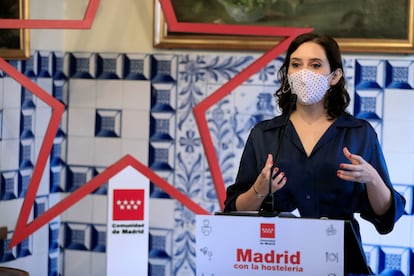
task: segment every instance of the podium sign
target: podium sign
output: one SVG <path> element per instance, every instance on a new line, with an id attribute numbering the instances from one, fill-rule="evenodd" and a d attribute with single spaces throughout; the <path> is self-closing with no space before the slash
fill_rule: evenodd
<path id="1" fill-rule="evenodd" d="M 198 215 L 196 219 L 196 265 L 197 275 L 203 276 L 222 275 L 275 275 L 322 275 L 337 276 L 344 275 L 344 221 L 336 220 L 288 218 L 275 217 L 229 216 Z"/>
<path id="2" fill-rule="evenodd" d="M 110 179 L 108 185 L 108 205 L 106 254 L 107 258 L 106 275 L 148 275 L 148 269 L 149 211 L 149 180 L 132 167 L 127 167 Z"/>

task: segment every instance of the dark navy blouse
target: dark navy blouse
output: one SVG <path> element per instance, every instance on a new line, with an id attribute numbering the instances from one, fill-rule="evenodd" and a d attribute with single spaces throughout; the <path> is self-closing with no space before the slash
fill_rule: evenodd
<path id="1" fill-rule="evenodd" d="M 263 168 L 268 154 L 275 154 L 280 143 L 280 150 L 275 165 L 287 175 L 287 182 L 285 186 L 274 194 L 274 202 L 276 211 L 285 212 L 291 212 L 297 208 L 301 217 L 314 218 L 328 217 L 326 218 L 352 220 L 359 236 L 359 229 L 353 213 L 360 213 L 361 217 L 373 223 L 379 233 L 389 233 L 393 228 L 394 224 L 404 213 L 405 199 L 393 189 L 388 172 L 385 160 L 375 131 L 367 121 L 356 118 L 348 114 L 343 114 L 331 125 L 318 142 L 309 157 L 306 153 L 292 123 L 288 120 L 284 137 L 279 137 L 287 116 L 283 115 L 259 123 L 252 129 L 244 149 L 235 183 L 227 188 L 227 197 L 225 201 L 225 212 L 236 211 L 235 201 L 238 196 L 248 190 L 255 181 Z M 376 169 L 392 193 L 393 205 L 385 215 L 379 216 L 374 213 L 369 203 L 365 184 L 345 181 L 337 177 L 337 172 L 340 163 L 350 163 L 343 153 L 343 147 L 347 146 L 352 154 L 360 155 Z"/>

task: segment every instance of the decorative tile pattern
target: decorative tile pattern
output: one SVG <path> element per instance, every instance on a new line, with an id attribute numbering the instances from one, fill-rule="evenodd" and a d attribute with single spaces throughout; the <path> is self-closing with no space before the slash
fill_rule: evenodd
<path id="1" fill-rule="evenodd" d="M 383 90 L 372 89 L 374 90 L 357 90 L 355 94 L 355 105 L 354 112 L 355 116 L 368 120 L 383 120 Z"/>
<path id="2" fill-rule="evenodd" d="M 59 223 L 55 222 L 53 222 L 49 224 L 49 251 L 53 251 L 52 252 L 59 249 Z"/>
<path id="3" fill-rule="evenodd" d="M 58 164 L 56 165 L 52 165 L 50 171 L 50 192 L 53 193 L 63 192 L 65 189 L 66 180 L 67 174 L 67 170 L 66 166 Z"/>
<path id="4" fill-rule="evenodd" d="M 49 276 L 61 275 L 59 272 L 58 268 L 62 266 L 58 263 L 60 262 L 59 257 L 61 257 L 59 254 L 59 252 L 50 252 L 48 255 L 48 265 L 47 269 L 48 273 Z"/>
<path id="5" fill-rule="evenodd" d="M 1 175 L 1 179 L 0 183 L 1 187 L 0 191 L 2 200 L 7 200 L 14 199 L 18 198 L 18 171 L 3 171 Z"/>
<path id="6" fill-rule="evenodd" d="M 411 260 L 412 262 L 412 254 L 410 248 L 387 248 L 383 247 L 382 250 L 384 252 L 383 259 L 383 270 L 378 272 L 382 273 L 387 272 L 387 273 L 392 272 L 397 273 L 395 272 L 400 272 L 404 275 L 411 275 L 412 269 Z"/>
<path id="7" fill-rule="evenodd" d="M 150 228 L 149 230 L 150 234 L 149 243 L 150 258 L 171 258 L 173 253 L 172 251 L 173 245 L 172 233 L 171 229 L 166 229 Z"/>
<path id="8" fill-rule="evenodd" d="M 28 256 L 32 254 L 33 248 L 32 244 L 33 240 L 31 236 L 20 243 L 17 247 L 17 257 L 20 258 Z"/>
<path id="9" fill-rule="evenodd" d="M 122 110 L 111 110 L 97 109 L 95 119 L 95 137 L 121 137 L 122 115 Z"/>
<path id="10" fill-rule="evenodd" d="M 91 251 L 98 252 L 105 252 L 106 250 L 106 225 L 93 225 L 91 231 Z"/>
<path id="11" fill-rule="evenodd" d="M 65 75 L 72 78 L 89 79 L 93 79 L 96 75 L 96 55 L 88 53 L 69 53 L 65 55 Z"/>
<path id="12" fill-rule="evenodd" d="M 156 54 L 64 53 L 37 51 L 26 61 L 12 61 L 11 64 L 35 81 L 47 87 L 48 92 L 68 107 L 54 141 L 49 163 L 50 171 L 43 184 L 48 186 L 49 194 L 37 195 L 33 216 L 38 217 L 61 198 L 59 193 L 71 193 L 104 170 L 113 156 L 121 156 L 121 142 L 135 143 L 144 139 L 148 144 L 148 161 L 150 168 L 208 211 L 213 212 L 220 209 L 193 113 L 193 108 L 254 61 L 257 56 L 251 55 L 208 54 Z M 46 129 L 48 112 L 38 112 L 43 103 L 0 71 L 0 177 L 0 207 L 22 199 L 29 183 L 42 134 L 38 127 Z M 243 146 L 251 128 L 255 123 L 279 114 L 272 94 L 279 85 L 276 75 L 283 58 L 277 58 L 206 112 L 207 119 L 225 184 L 230 185 L 234 180 Z M 413 59 L 385 59 L 378 57 L 344 56 L 345 75 L 352 100 L 350 111 L 357 116 L 368 120 L 377 132 L 381 140 L 384 122 L 389 113 L 384 111 L 385 93 L 393 93 L 397 90 L 411 93 L 414 86 Z M 47 245 L 39 250 L 48 253 L 48 275 L 60 275 L 82 252 L 85 263 L 103 266 L 92 260 L 106 251 L 106 225 L 102 218 L 106 210 L 102 204 L 97 204 L 93 209 L 94 222 L 57 220 L 49 223 Z M 174 206 L 172 223 L 150 228 L 149 267 L 150 275 L 196 275 L 195 258 L 194 214 L 177 202 Z M 388 239 L 386 244 L 365 244 L 364 248 L 370 265 L 376 273 L 392 272 L 413 275 L 413 246 L 410 237 L 398 237 L 405 240 L 407 247 L 401 247 L 402 242 Z M 0 242 L 0 264 L 34 257 L 34 235 L 12 250 L 7 249 L 9 240 Z M 407 199 L 404 227 L 413 228 L 413 213 L 414 183 L 399 183 L 396 187 Z M 148 137 L 131 130 L 138 114 L 148 118 Z M 164 191 L 151 184 L 151 199 L 162 200 L 171 198 Z M 107 186 L 103 185 L 93 193 L 100 202 L 105 202 Z M 145 93 L 151 93 L 148 110 L 142 101 L 149 99 Z M 74 145 L 83 145 L 87 151 L 75 150 Z M 105 160 L 104 165 L 98 162 L 97 157 Z M 89 274 L 80 270 L 78 274 Z M 84 221 L 89 216 L 81 216 Z"/>
<path id="13" fill-rule="evenodd" d="M 95 171 L 92 167 L 78 166 L 69 166 L 68 169 L 68 177 L 66 182 L 67 186 L 66 186 L 64 191 L 67 192 L 72 192 L 83 185 L 83 184 L 88 182 L 89 181 L 96 175 Z"/>
<path id="14" fill-rule="evenodd" d="M 28 186 L 29 186 L 30 180 L 33 172 L 32 168 L 27 167 L 25 168 L 21 168 L 19 172 L 18 191 L 18 195 L 20 198 L 24 198 L 26 194 Z"/>
<path id="15" fill-rule="evenodd" d="M 376 89 L 374 88 L 380 89 L 385 87 L 385 80 L 386 72 L 385 67 L 386 64 L 384 60 L 365 60 L 361 59 L 357 61 L 355 68 L 355 83 L 356 89 L 371 89 L 369 88 Z"/>
<path id="16" fill-rule="evenodd" d="M 86 250 L 90 250 L 91 246 L 91 226 L 89 225 L 78 223 L 65 223 L 65 248 L 70 249 L 86 251 Z"/>
<path id="17" fill-rule="evenodd" d="M 17 257 L 17 247 L 10 249 L 9 247 L 11 239 L 7 239 L 5 240 L 1 240 L 0 243 L 1 254 L 0 255 L 0 261 L 3 262 L 7 262 L 15 260 Z"/>
<path id="18" fill-rule="evenodd" d="M 386 67 L 387 73 L 386 86 L 387 88 L 410 89 L 414 89 L 414 62 L 411 60 L 388 60 L 387 63 L 387 69 Z"/>
<path id="19" fill-rule="evenodd" d="M 48 196 L 40 196 L 35 199 L 35 201 L 33 211 L 34 215 L 33 213 L 34 218 L 36 218 L 43 214 L 48 208 Z"/>
<path id="20" fill-rule="evenodd" d="M 118 69 L 117 63 L 119 62 L 122 57 L 122 56 L 115 54 L 104 54 L 100 55 L 96 55 L 96 68 L 97 74 L 96 78 L 101 79 L 118 79 L 122 78 L 122 74 L 123 73 L 116 69 Z"/>
<path id="21" fill-rule="evenodd" d="M 34 166 L 35 160 L 34 144 L 35 142 L 33 138 L 25 138 L 20 140 L 20 168 L 22 169 L 26 169 L 31 168 Z"/>
<path id="22" fill-rule="evenodd" d="M 34 114 L 35 114 L 34 109 L 24 109 L 22 110 L 21 119 L 21 137 L 26 138 L 30 138 L 34 136 L 35 121 Z"/>

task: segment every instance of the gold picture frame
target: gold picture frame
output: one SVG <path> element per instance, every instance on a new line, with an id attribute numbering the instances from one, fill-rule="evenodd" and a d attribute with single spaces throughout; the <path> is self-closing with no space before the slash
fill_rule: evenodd
<path id="1" fill-rule="evenodd" d="M 0 57 L 4 59 L 10 60 L 15 59 L 28 59 L 30 56 L 30 29 L 0 29 Z M 29 19 L 29 0 L 16 0 L 14 1 L 1 1 L 0 3 L 1 17 L 9 19 Z"/>
<path id="2" fill-rule="evenodd" d="M 342 52 L 352 53 L 414 53 L 414 0 L 398 0 L 396 1 L 380 0 L 386 4 L 385 6 L 371 0 L 343 0 L 343 5 L 351 6 L 350 11 L 342 16 L 349 18 L 355 28 L 361 29 L 361 24 L 365 24 L 374 28 L 371 33 L 367 27 L 365 34 L 361 32 L 360 36 L 341 37 L 333 35 L 338 42 Z M 273 47 L 282 38 L 242 35 L 217 35 L 181 33 L 175 33 L 169 32 L 159 0 L 154 0 L 153 47 L 163 49 L 190 49 L 219 50 L 266 51 Z M 366 18 L 374 18 L 373 16 L 369 17 L 363 17 L 356 11 L 365 5 L 371 4 L 376 4 L 365 9 L 371 13 L 375 12 L 384 16 L 380 18 L 375 17 L 376 21 Z M 333 1 L 327 0 L 324 2 L 332 4 L 332 9 L 341 10 L 338 6 L 339 1 Z M 180 0 L 175 2 L 190 10 L 194 8 L 184 3 L 186 1 Z M 372 33 L 377 33 L 384 37 L 372 38 L 366 38 Z M 351 29 L 347 30 L 345 25 L 338 25 L 353 35 L 357 33 Z M 202 21 L 202 16 L 200 16 L 197 22 L 185 21 L 187 23 L 207 23 Z M 194 12 L 181 12 L 182 15 L 194 14 Z M 284 22 L 290 27 L 310 27 L 308 26 L 290 26 L 288 22 Z M 225 0 L 208 0 L 210 4 L 214 1 L 222 2 Z M 397 30 L 399 33 L 399 37 L 393 37 Z M 354 2 L 355 8 L 354 14 L 351 9 Z M 330 25 L 328 21 L 322 21 L 326 26 Z M 175 9 L 178 22 L 181 22 L 177 12 Z M 326 11 L 321 11 L 320 14 L 326 14 Z M 214 14 L 214 11 L 209 10 L 210 14 Z M 332 19 L 337 14 L 333 14 L 330 18 Z M 278 0 L 279 4 L 284 0 Z M 171 0 L 173 5 L 175 0 Z M 369 24 L 364 21 L 369 20 Z M 318 32 L 317 27 L 314 31 Z M 198 0 L 199 3 L 204 0 Z M 326 4 L 322 7 L 328 7 Z"/>

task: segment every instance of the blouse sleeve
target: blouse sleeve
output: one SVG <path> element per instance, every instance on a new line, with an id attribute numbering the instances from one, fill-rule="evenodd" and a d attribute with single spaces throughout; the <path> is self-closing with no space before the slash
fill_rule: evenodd
<path id="1" fill-rule="evenodd" d="M 238 196 L 243 193 L 247 191 L 255 181 L 258 175 L 258 173 L 256 169 L 258 160 L 257 160 L 253 141 L 254 129 L 249 135 L 244 149 L 242 154 L 240 163 L 236 179 L 234 184 L 230 185 L 227 189 L 226 194 L 226 199 L 224 203 L 224 212 L 237 211 L 235 203 Z"/>
<path id="2" fill-rule="evenodd" d="M 387 168 L 384 156 L 378 141 L 376 138 L 376 142 L 372 148 L 371 157 L 367 160 L 378 172 L 387 186 L 390 190 L 392 195 L 392 204 L 390 208 L 384 215 L 380 216 L 376 215 L 373 210 L 369 202 L 367 192 L 363 194 L 364 198 L 361 200 L 362 204 L 361 209 L 361 217 L 371 222 L 375 227 L 380 234 L 386 234 L 392 231 L 395 223 L 404 213 L 405 202 L 405 198 L 394 189 L 391 182 Z"/>

